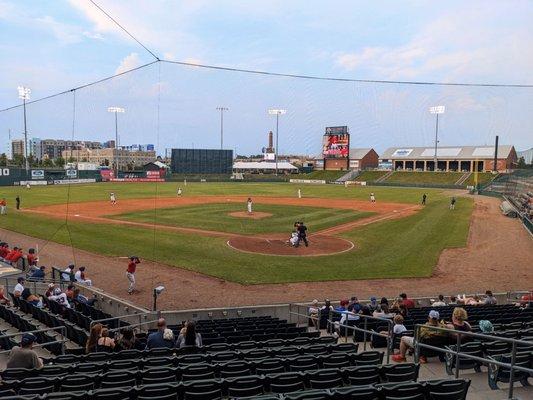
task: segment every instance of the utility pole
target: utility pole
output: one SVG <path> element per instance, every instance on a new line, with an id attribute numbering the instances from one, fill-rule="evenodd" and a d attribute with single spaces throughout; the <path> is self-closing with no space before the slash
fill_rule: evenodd
<path id="1" fill-rule="evenodd" d="M 228 108 L 223 106 L 216 107 L 216 109 L 220 111 L 220 148 L 222 151 L 223 147 L 223 115 L 224 111 L 228 111 L 230 109 Z"/>

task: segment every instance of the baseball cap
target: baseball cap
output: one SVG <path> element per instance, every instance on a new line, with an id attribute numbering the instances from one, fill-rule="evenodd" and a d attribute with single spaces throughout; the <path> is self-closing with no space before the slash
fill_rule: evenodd
<path id="1" fill-rule="evenodd" d="M 376 297 L 372 296 L 370 299 L 370 301 L 374 302 L 375 301 L 377 300 Z"/>
<path id="2" fill-rule="evenodd" d="M 36 341 L 36 337 L 32 334 L 30 333 L 26 333 L 22 335 L 21 341 L 21 345 L 25 346 L 35 342 Z"/>
<path id="3" fill-rule="evenodd" d="M 492 324 L 490 321 L 486 320 L 480 320 L 478 324 L 480 329 L 483 333 L 492 333 L 494 329 Z"/>
<path id="4" fill-rule="evenodd" d="M 440 316 L 439 312 L 435 310 L 431 310 L 429 313 L 429 318 L 433 319 L 437 319 L 437 321 L 440 317 Z"/>

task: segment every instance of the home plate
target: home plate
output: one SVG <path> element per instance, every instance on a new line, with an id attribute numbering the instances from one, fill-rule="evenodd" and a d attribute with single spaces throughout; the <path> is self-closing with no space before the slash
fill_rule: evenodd
<path id="1" fill-rule="evenodd" d="M 81 216 L 78 214 L 73 215 L 76 217 L 77 217 Z"/>

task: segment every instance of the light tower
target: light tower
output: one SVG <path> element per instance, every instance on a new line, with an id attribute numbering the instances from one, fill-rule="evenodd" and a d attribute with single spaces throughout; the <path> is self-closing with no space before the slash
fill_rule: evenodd
<path id="1" fill-rule="evenodd" d="M 278 156 L 279 140 L 278 142 L 279 134 L 279 116 L 282 115 L 286 114 L 287 110 L 283 109 L 268 109 L 268 113 L 271 115 L 276 115 L 276 136 L 275 157 L 275 164 L 276 162 L 275 170 L 275 174 L 278 175 Z"/>
<path id="2" fill-rule="evenodd" d="M 115 114 L 115 152 L 116 156 L 115 161 L 115 178 L 118 178 L 119 164 L 118 138 L 118 113 L 124 113 L 125 109 L 124 108 L 113 106 L 115 107 L 108 107 L 107 111 Z"/>
<path id="3" fill-rule="evenodd" d="M 436 171 L 438 166 L 437 154 L 438 146 L 438 136 L 439 118 L 439 114 L 443 114 L 445 111 L 445 106 L 434 106 L 429 108 L 429 112 L 432 114 L 436 114 L 436 121 L 435 142 L 434 163 L 434 169 L 432 170 Z"/>
<path id="4" fill-rule="evenodd" d="M 25 161 L 25 165 L 26 175 L 29 171 L 29 163 L 27 155 L 28 144 L 27 143 L 27 130 L 26 107 L 26 101 L 30 99 L 31 89 L 23 86 L 18 86 L 18 90 L 19 98 L 23 100 L 23 107 L 24 129 L 24 146 L 23 157 Z"/>

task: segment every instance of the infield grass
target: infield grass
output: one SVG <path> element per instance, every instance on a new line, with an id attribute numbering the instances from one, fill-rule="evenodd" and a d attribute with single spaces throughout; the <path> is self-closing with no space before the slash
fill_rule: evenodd
<path id="1" fill-rule="evenodd" d="M 0 227 L 32 236 L 72 246 L 76 248 L 110 256 L 124 256 L 135 254 L 141 257 L 237 282 L 248 284 L 335 280 L 429 276 L 443 249 L 465 246 L 473 204 L 471 199 L 459 198 L 455 210 L 448 210 L 449 195 L 446 191 L 373 187 L 365 188 L 345 188 L 334 185 L 302 186 L 303 194 L 323 198 L 326 205 L 328 198 L 342 197 L 367 198 L 369 191 L 375 191 L 377 199 L 407 203 L 418 203 L 423 192 L 428 193 L 428 205 L 417 213 L 402 219 L 384 221 L 357 228 L 340 236 L 355 242 L 355 250 L 332 256 L 308 257 L 294 257 L 255 255 L 236 251 L 226 246 L 226 238 L 212 237 L 118 225 L 76 222 L 70 221 L 67 230 L 66 221 L 9 209 L 8 215 L 0 217 Z M 185 194 L 232 194 L 286 196 L 294 193 L 298 186 L 287 184 L 200 184 L 187 186 Z M 83 201 L 107 199 L 109 191 L 115 191 L 120 198 L 145 198 L 154 196 L 154 184 L 122 184 L 116 185 L 97 184 L 71 187 L 70 201 Z M 23 196 L 23 204 L 50 204 L 66 202 L 66 187 L 34 188 L 27 191 L 16 188 L 3 188 L 9 202 L 19 190 Z M 176 185 L 163 184 L 158 187 L 158 195 L 174 196 Z"/>
<path id="2" fill-rule="evenodd" d="M 315 231 L 342 224 L 372 215 L 374 213 L 314 207 L 300 206 L 254 204 L 253 211 L 268 213 L 273 215 L 259 219 L 255 219 L 231 216 L 229 213 L 243 211 L 243 204 L 216 203 L 191 206 L 158 209 L 156 217 L 158 224 L 180 227 L 187 227 L 207 230 L 228 232 L 249 235 L 267 233 L 285 233 L 290 234 L 295 221 L 303 221 Z M 131 221 L 154 223 L 154 213 L 152 209 L 144 211 L 114 215 L 110 218 Z"/>

